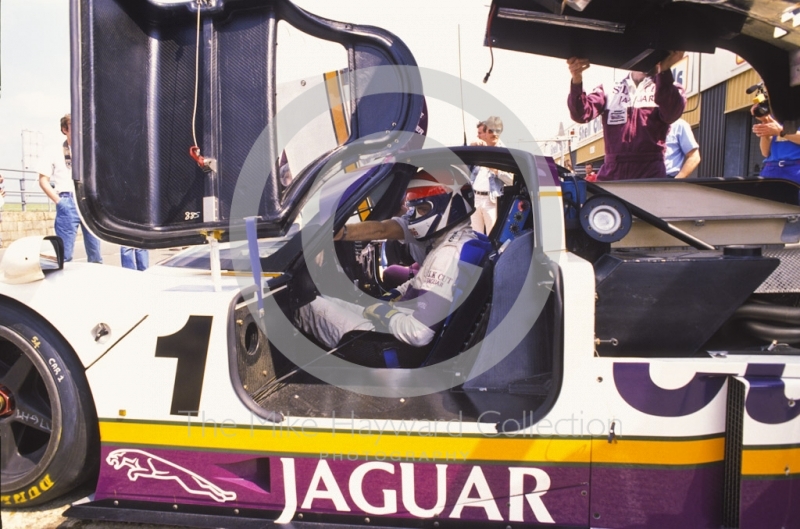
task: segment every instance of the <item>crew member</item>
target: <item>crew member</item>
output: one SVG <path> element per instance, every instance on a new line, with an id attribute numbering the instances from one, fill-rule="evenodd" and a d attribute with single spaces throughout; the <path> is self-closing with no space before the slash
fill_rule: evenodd
<path id="1" fill-rule="evenodd" d="M 633 71 L 620 82 L 615 85 L 611 94 L 607 95 L 601 85 L 587 95 L 583 90 L 583 73 L 590 65 L 588 60 L 575 57 L 568 59 L 569 70 L 572 77 L 568 105 L 572 119 L 579 123 L 587 123 L 601 114 L 604 134 L 605 160 L 598 174 L 598 181 L 651 178 L 665 178 L 664 147 L 669 125 L 682 115 L 686 102 L 682 87 L 675 83 L 670 68 L 684 56 L 684 51 L 671 53 L 656 66 L 654 75 Z"/>

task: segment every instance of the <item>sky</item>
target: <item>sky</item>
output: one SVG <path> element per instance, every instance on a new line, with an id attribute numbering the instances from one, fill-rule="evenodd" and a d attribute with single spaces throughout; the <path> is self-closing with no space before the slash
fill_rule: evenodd
<path id="1" fill-rule="evenodd" d="M 69 2 L 65 0 L 3 0 L 0 4 L 0 72 L 1 76 L 0 95 L 0 169 L 22 169 L 22 130 L 41 132 L 41 140 L 57 145 L 62 137 L 59 127 L 59 118 L 70 111 L 69 67 Z"/>
<path id="2" fill-rule="evenodd" d="M 559 123 L 571 124 L 565 104 L 570 79 L 564 60 L 494 49 L 494 69 L 487 84 L 481 82 L 491 63 L 489 49 L 482 45 L 490 2 L 486 0 L 406 0 L 402 2 L 383 0 L 296 0 L 299 6 L 317 15 L 336 20 L 381 27 L 392 32 L 407 44 L 420 66 L 459 76 L 459 31 L 460 36 L 461 76 L 464 82 L 479 86 L 518 116 L 536 140 L 552 138 L 557 134 Z M 69 0 L 1 0 L 0 5 L 0 169 L 22 169 L 23 130 L 34 131 L 26 136 L 39 140 L 42 149 L 51 149 L 63 140 L 59 127 L 59 118 L 70 110 Z M 429 100 L 429 136 L 446 145 L 459 145 L 463 142 L 462 113 L 458 106 Z M 584 85 L 589 86 L 612 82 L 621 72 L 594 66 L 584 74 Z M 489 116 L 465 117 L 468 142 L 474 140 L 476 121 Z M 521 147 L 517 142 L 520 138 L 502 137 L 507 145 Z"/>

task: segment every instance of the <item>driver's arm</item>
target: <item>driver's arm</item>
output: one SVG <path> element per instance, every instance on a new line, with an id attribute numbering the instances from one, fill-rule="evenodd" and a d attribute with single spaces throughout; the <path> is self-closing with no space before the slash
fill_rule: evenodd
<path id="1" fill-rule="evenodd" d="M 405 236 L 403 229 L 395 220 L 391 219 L 380 221 L 367 221 L 356 223 L 346 224 L 343 228 L 338 231 L 334 237 L 334 241 L 360 241 L 383 240 L 403 240 Z"/>

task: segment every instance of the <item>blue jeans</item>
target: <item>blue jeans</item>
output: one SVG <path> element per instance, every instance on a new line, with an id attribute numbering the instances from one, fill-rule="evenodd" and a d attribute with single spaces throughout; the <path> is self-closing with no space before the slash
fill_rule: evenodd
<path id="1" fill-rule="evenodd" d="M 120 246 L 121 267 L 142 271 L 147 269 L 149 265 L 149 254 L 147 250 L 128 247 L 126 246 Z"/>
<path id="2" fill-rule="evenodd" d="M 64 246 L 64 257 L 65 261 L 71 261 L 73 257 L 74 245 L 79 225 L 82 230 L 84 240 L 84 244 L 88 261 L 94 263 L 103 263 L 100 248 L 100 240 L 95 237 L 83 224 L 80 220 L 74 198 L 72 194 L 63 194 L 56 206 L 55 230 L 56 234 L 63 240 Z"/>

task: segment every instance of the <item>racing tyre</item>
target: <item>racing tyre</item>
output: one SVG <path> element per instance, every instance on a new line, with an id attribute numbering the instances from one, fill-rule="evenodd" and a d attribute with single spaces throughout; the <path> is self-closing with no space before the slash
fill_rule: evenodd
<path id="1" fill-rule="evenodd" d="M 16 305 L 0 304 L 0 496 L 3 509 L 35 506 L 53 499 L 72 489 L 98 470 L 99 435 L 95 409 L 82 366 L 69 345 L 45 322 Z"/>

